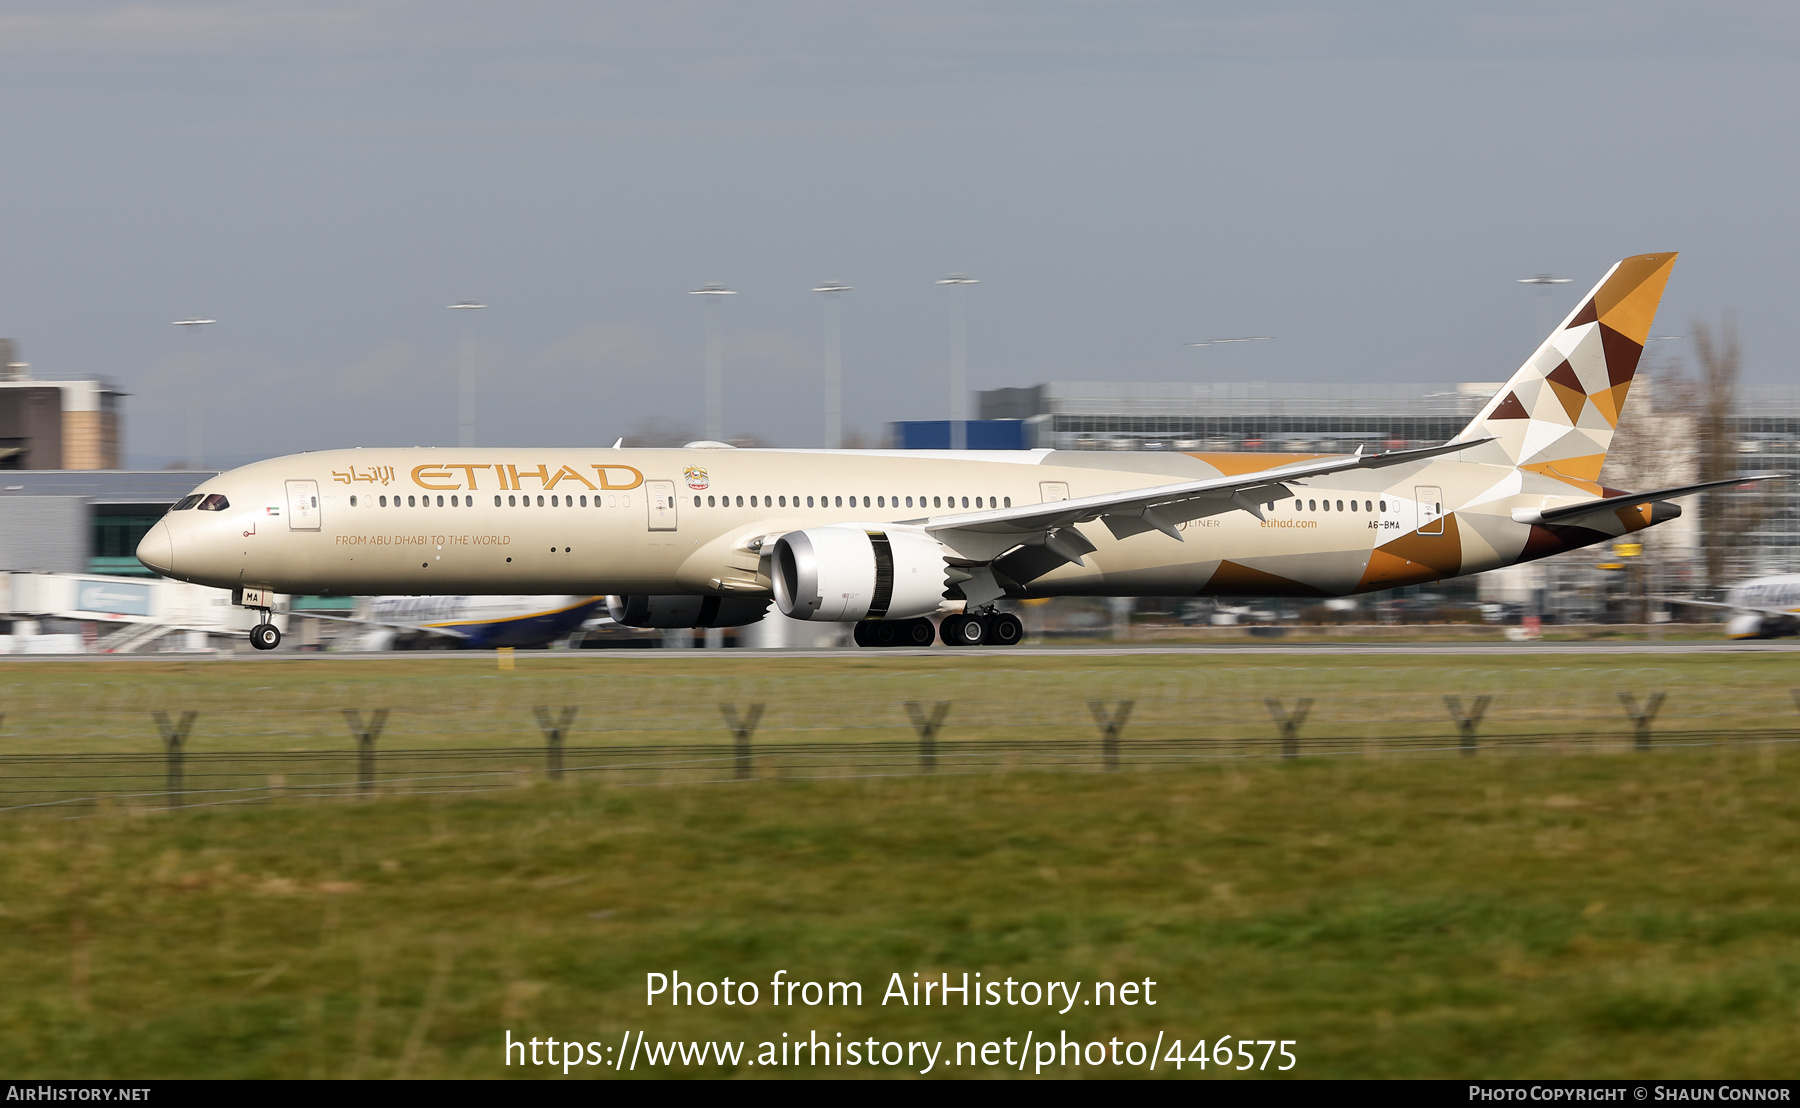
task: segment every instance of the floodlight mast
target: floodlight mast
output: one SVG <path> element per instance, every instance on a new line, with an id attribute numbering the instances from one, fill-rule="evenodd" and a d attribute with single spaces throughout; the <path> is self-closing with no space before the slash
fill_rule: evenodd
<path id="1" fill-rule="evenodd" d="M 459 447 L 473 447 L 475 443 L 475 370 L 472 338 L 466 330 L 459 338 L 460 377 L 458 443 Z M 469 312 L 484 309 L 488 306 L 468 299 L 448 306 L 452 311 Z"/>
<path id="2" fill-rule="evenodd" d="M 198 351 L 191 342 L 188 372 L 188 425 L 187 466 L 190 471 L 198 471 L 204 468 L 203 417 L 202 401 L 204 392 L 199 386 L 200 364 Z M 214 319 L 191 318 L 175 321 L 172 325 L 186 329 L 191 334 L 197 335 L 205 326 L 217 323 Z"/>
<path id="3" fill-rule="evenodd" d="M 1254 335 L 1256 336 L 1245 336 L 1218 338 L 1186 343 L 1187 347 L 1205 347 L 1248 343 L 1272 340 L 1273 336 Z M 1238 359 L 1240 377 L 1247 380 L 1249 375 L 1244 356 L 1240 355 Z M 1248 347 L 1242 348 L 1247 351 Z"/>
<path id="4" fill-rule="evenodd" d="M 841 309 L 840 294 L 852 290 L 852 286 L 836 281 L 828 281 L 811 290 L 825 295 L 829 307 L 825 365 L 824 393 L 825 401 L 825 449 L 839 449 L 842 445 L 842 374 L 841 351 Z"/>
<path id="5" fill-rule="evenodd" d="M 690 294 L 702 296 L 706 301 L 707 335 L 705 398 L 705 436 L 708 440 L 723 441 L 722 408 L 722 346 L 717 307 L 722 297 L 736 294 L 736 290 L 714 283 L 710 283 L 699 289 L 691 290 Z"/>
<path id="6" fill-rule="evenodd" d="M 958 271 L 935 283 L 952 287 L 952 344 L 950 374 L 950 445 L 953 450 L 967 449 L 967 428 L 966 299 L 963 286 L 973 285 L 980 282 Z"/>

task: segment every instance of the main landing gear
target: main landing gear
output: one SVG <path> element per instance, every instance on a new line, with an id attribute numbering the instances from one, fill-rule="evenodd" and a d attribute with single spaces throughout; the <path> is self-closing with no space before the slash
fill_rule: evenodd
<path id="1" fill-rule="evenodd" d="M 939 632 L 943 643 L 948 646 L 969 647 L 984 645 L 1015 646 L 1023 639 L 1024 631 L 1022 623 L 1016 615 L 1003 612 L 990 612 L 983 614 L 967 614 L 946 616 L 940 623 Z"/>
<path id="2" fill-rule="evenodd" d="M 986 645 L 1011 646 L 1020 643 L 1024 634 L 1022 622 L 1012 613 L 989 612 L 981 614 L 963 614 L 946 616 L 934 630 L 929 619 L 886 620 L 861 622 L 854 625 L 853 638 L 858 646 L 875 648 L 928 646 L 939 637 L 946 646 L 967 647 Z"/>
<path id="3" fill-rule="evenodd" d="M 251 645 L 256 649 L 264 651 L 276 649 L 281 640 L 281 633 L 272 622 L 268 609 L 261 609 L 263 621 L 252 628 L 249 633 Z"/>
<path id="4" fill-rule="evenodd" d="M 931 645 L 937 635 L 929 619 L 919 618 L 915 619 L 860 622 L 853 626 L 853 639 L 858 646 L 878 648 L 901 647 L 921 647 Z"/>

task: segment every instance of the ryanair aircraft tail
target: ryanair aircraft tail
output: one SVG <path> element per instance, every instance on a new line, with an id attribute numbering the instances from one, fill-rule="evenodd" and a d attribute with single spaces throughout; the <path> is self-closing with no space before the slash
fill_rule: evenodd
<path id="1" fill-rule="evenodd" d="M 1555 330 L 1458 437 L 1495 440 L 1464 453 L 1465 460 L 1510 465 L 1576 484 L 1593 492 L 1622 409 L 1676 256 L 1675 252 L 1627 257 L 1612 268 L 1569 317 Z"/>

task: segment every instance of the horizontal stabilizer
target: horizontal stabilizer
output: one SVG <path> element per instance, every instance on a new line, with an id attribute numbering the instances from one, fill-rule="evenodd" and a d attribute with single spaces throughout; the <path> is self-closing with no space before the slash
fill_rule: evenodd
<path id="1" fill-rule="evenodd" d="M 1783 478 L 1790 475 L 1779 473 L 1769 473 L 1727 479 L 1636 493 L 1623 494 L 1586 502 L 1545 509 L 1517 509 L 1510 514 L 1515 522 L 1540 525 L 1571 524 L 1583 518 L 1618 509 L 1695 493 L 1710 489 Z"/>

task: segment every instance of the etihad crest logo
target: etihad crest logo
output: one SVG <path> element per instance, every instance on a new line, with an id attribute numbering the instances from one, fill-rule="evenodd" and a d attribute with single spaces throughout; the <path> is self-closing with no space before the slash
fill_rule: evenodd
<path id="1" fill-rule="evenodd" d="M 689 466 L 684 471 L 684 476 L 687 486 L 693 490 L 703 490 L 709 487 L 710 482 L 708 474 L 704 468 L 697 466 Z"/>

